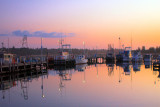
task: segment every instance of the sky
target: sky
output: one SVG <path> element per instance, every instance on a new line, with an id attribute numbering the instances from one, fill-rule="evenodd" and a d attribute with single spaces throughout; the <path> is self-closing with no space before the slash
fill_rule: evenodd
<path id="1" fill-rule="evenodd" d="M 115 48 L 119 48 L 119 36 L 121 39 L 121 44 L 124 44 L 125 47 L 131 46 L 131 39 L 132 41 L 132 48 L 136 49 L 139 47 L 146 46 L 146 48 L 159 46 L 160 40 L 160 1 L 158 0 L 0 0 L 0 43 L 4 42 L 4 46 L 8 47 L 8 37 L 9 39 L 9 47 L 22 47 L 22 39 L 24 35 L 18 36 L 13 34 L 13 32 L 18 31 L 24 32 L 25 31 L 29 32 L 33 36 L 29 36 L 27 40 L 28 42 L 28 46 L 32 48 L 40 48 L 41 41 L 41 37 L 37 36 L 34 36 L 35 32 L 42 32 L 46 34 L 52 34 L 53 31 L 57 34 L 63 33 L 67 35 L 71 33 L 75 35 L 71 36 L 64 36 L 64 43 L 71 44 L 72 48 L 83 48 L 83 40 L 85 43 L 85 47 L 91 49 L 96 48 L 103 49 L 107 49 L 109 44 L 113 44 Z M 58 42 L 61 36 L 47 37 L 43 39 L 43 47 L 52 48 L 58 48 Z"/>

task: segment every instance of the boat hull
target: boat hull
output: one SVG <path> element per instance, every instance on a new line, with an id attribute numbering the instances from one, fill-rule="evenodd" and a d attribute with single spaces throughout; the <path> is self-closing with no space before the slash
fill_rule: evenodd
<path id="1" fill-rule="evenodd" d="M 88 63 L 88 59 L 76 59 L 76 64 L 87 64 Z"/>

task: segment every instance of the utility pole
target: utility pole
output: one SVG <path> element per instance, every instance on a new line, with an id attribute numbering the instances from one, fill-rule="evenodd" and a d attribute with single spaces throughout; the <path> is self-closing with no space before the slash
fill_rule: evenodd
<path id="1" fill-rule="evenodd" d="M 8 54 L 9 52 L 9 36 L 8 38 Z"/>
<path id="2" fill-rule="evenodd" d="M 42 61 L 42 36 L 41 38 L 41 63 Z"/>
<path id="3" fill-rule="evenodd" d="M 4 51 L 4 43 L 2 41 L 1 45 L 2 43 L 2 51 Z"/>

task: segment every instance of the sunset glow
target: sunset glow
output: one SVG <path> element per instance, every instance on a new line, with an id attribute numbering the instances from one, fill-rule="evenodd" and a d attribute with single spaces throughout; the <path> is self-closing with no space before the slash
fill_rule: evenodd
<path id="1" fill-rule="evenodd" d="M 119 46 L 118 38 L 121 37 L 122 44 L 126 46 L 131 46 L 131 37 L 132 35 L 133 50 L 144 45 L 148 48 L 152 46 L 159 46 L 160 38 L 160 5 L 160 0 L 24 0 L 0 0 L 0 11 L 1 15 L 0 22 L 0 34 L 10 34 L 14 31 L 19 30 L 23 31 L 26 30 L 30 32 L 43 31 L 48 33 L 53 32 L 74 33 L 76 36 L 64 38 L 66 43 L 70 43 L 72 46 L 72 48 L 83 48 L 83 40 L 85 43 L 85 47 L 92 49 L 97 47 L 100 48 L 107 49 L 108 44 L 114 44 L 115 48 L 118 48 Z M 21 43 L 22 37 L 18 37 L 11 35 L 10 36 L 0 36 L 0 42 L 4 42 L 4 45 L 7 46 L 8 37 L 10 38 L 10 46 L 21 47 Z M 58 38 L 44 38 L 43 43 L 44 47 L 51 48 L 58 48 Z M 29 47 L 33 48 L 40 47 L 40 38 L 36 37 L 29 37 L 28 39 Z"/>

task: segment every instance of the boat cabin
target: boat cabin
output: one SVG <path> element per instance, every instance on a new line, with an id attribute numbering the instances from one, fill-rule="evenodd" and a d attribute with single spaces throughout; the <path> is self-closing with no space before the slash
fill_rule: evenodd
<path id="1" fill-rule="evenodd" d="M 85 59 L 85 55 L 79 55 L 75 58 L 80 59 Z"/>
<path id="2" fill-rule="evenodd" d="M 12 63 L 14 61 L 15 57 L 15 55 L 14 54 L 6 53 L 0 53 L 0 58 L 3 64 L 4 63 L 10 63 L 8 62 Z"/>

